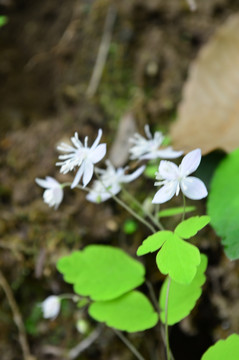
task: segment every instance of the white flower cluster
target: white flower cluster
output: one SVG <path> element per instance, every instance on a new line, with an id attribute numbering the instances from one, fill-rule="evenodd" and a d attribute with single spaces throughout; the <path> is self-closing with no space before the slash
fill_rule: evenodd
<path id="1" fill-rule="evenodd" d="M 140 176 L 145 169 L 145 165 L 140 167 L 131 174 L 125 174 L 129 167 L 115 169 L 115 168 L 108 159 L 106 163 L 107 168 L 104 170 L 98 169 L 99 176 L 99 180 L 97 180 L 93 183 L 93 187 L 89 193 L 86 197 L 89 201 L 94 202 L 102 202 L 107 200 L 120 192 L 122 183 L 128 183 L 134 180 Z"/>
<path id="2" fill-rule="evenodd" d="M 128 167 L 116 169 L 108 159 L 106 162 L 106 169 L 99 169 L 94 166 L 103 159 L 106 153 L 106 143 L 99 144 L 102 136 L 102 130 L 100 129 L 97 137 L 91 147 L 88 146 L 88 137 L 85 137 L 84 143 L 81 142 L 77 132 L 71 139 L 72 145 L 63 143 L 57 148 L 62 152 L 56 165 L 61 167 L 60 172 L 65 174 L 78 168 L 75 177 L 71 185 L 71 189 L 77 187 L 82 179 L 82 187 L 87 189 L 88 193 L 86 197 L 89 201 L 97 203 L 105 201 L 119 193 L 123 183 L 128 183 L 139 177 L 144 171 L 145 165 L 141 166 L 131 174 L 127 173 L 129 169 Z M 200 149 L 196 149 L 185 156 L 179 166 L 169 161 L 161 160 L 156 177 L 155 186 L 163 186 L 158 190 L 153 199 L 153 203 L 163 203 L 171 199 L 176 194 L 177 196 L 181 188 L 184 195 L 191 199 L 198 200 L 207 196 L 207 190 L 202 181 L 189 175 L 195 171 L 199 165 L 201 160 L 201 153 Z M 164 135 L 157 130 L 153 136 L 147 124 L 145 130 L 146 138 L 137 133 L 129 140 L 131 144 L 130 153 L 130 159 L 135 160 L 150 160 L 159 158 L 168 159 L 176 158 L 182 155 L 183 151 L 175 151 L 170 147 L 163 147 Z M 57 209 L 63 199 L 63 186 L 53 178 L 48 176 L 45 180 L 37 178 L 36 180 L 37 184 L 46 189 L 43 195 L 44 201 L 51 207 Z M 85 188 L 92 179 L 94 172 L 97 178 L 94 182 L 91 189 Z"/>
<path id="3" fill-rule="evenodd" d="M 131 173 L 128 173 L 129 167 L 121 167 L 116 169 L 110 161 L 106 159 L 106 169 L 95 168 L 95 164 L 102 160 L 106 153 L 106 144 L 99 144 L 102 136 L 101 128 L 96 139 L 91 147 L 88 146 L 88 137 L 85 138 L 84 144 L 80 141 L 77 132 L 71 139 L 73 146 L 65 143 L 61 144 L 57 149 L 65 153 L 59 156 L 60 161 L 55 164 L 60 167 L 60 172 L 65 174 L 78 168 L 75 177 L 71 185 L 71 188 L 79 187 L 88 191 L 86 199 L 91 202 L 98 203 L 103 202 L 117 195 L 121 191 L 123 183 L 128 183 L 138 178 L 145 171 L 145 165 L 141 166 Z M 152 204 L 161 204 L 171 199 L 174 195 L 178 195 L 180 191 L 187 197 L 194 200 L 198 200 L 207 196 L 207 190 L 203 182 L 199 179 L 190 175 L 198 168 L 201 160 L 201 150 L 197 149 L 188 153 L 183 159 L 179 166 L 170 161 L 164 160 L 160 161 L 156 178 L 155 186 L 161 186 L 154 196 Z M 130 158 L 136 160 L 149 160 L 160 158 L 169 159 L 176 158 L 182 155 L 183 151 L 175 151 L 170 147 L 162 147 L 164 137 L 161 132 L 156 132 L 153 137 L 151 133 L 148 124 L 145 127 L 146 138 L 137 133 L 129 140 L 132 145 L 130 152 Z M 66 184 L 61 185 L 58 181 L 48 175 L 45 179 L 36 178 L 36 183 L 40 186 L 45 189 L 43 196 L 44 201 L 51 207 L 58 208 L 63 199 L 63 188 Z M 55 319 L 60 312 L 61 302 L 61 298 L 53 295 L 45 299 L 41 304 L 44 318 L 49 319 Z M 95 173 L 96 177 L 90 190 L 86 187 Z M 84 324 L 78 323 L 79 331 L 84 331 Z M 79 185 L 81 179 L 83 186 Z"/>
<path id="4" fill-rule="evenodd" d="M 161 132 L 156 131 L 153 137 L 150 131 L 149 125 L 145 125 L 145 130 L 146 138 L 136 132 L 133 137 L 129 140 L 132 145 L 130 152 L 130 158 L 132 159 L 143 160 L 158 159 L 156 158 L 171 159 L 176 158 L 182 155 L 184 153 L 181 151 L 175 151 L 170 147 L 163 148 L 161 146 L 165 138 Z"/>

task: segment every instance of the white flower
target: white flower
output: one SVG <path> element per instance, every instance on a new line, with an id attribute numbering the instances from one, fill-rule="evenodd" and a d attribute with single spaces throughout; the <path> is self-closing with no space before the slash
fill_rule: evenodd
<path id="1" fill-rule="evenodd" d="M 179 167 L 170 161 L 161 160 L 158 171 L 156 174 L 156 179 L 161 181 L 155 183 L 156 186 L 164 185 L 155 195 L 152 202 L 158 204 L 164 203 L 172 198 L 175 194 L 178 195 L 180 190 L 182 191 L 185 196 L 191 199 L 196 200 L 202 199 L 208 195 L 207 189 L 202 181 L 196 177 L 188 176 L 195 171 L 198 167 L 200 163 L 201 159 L 201 149 L 197 149 L 187 154 L 183 159 Z"/>
<path id="2" fill-rule="evenodd" d="M 58 208 L 63 199 L 63 195 L 64 195 L 62 187 L 60 183 L 53 178 L 49 176 L 47 176 L 45 180 L 37 178 L 35 180 L 38 185 L 46 189 L 43 194 L 43 198 L 45 203 L 46 203 L 51 207 L 55 206 L 53 207 L 56 209 Z"/>
<path id="3" fill-rule="evenodd" d="M 133 137 L 129 139 L 129 140 L 132 145 L 131 149 L 129 150 L 131 159 L 137 159 L 141 160 L 145 159 L 150 160 L 148 159 L 164 158 L 169 159 L 176 158 L 182 155 L 184 153 L 181 151 L 175 151 L 170 147 L 159 149 L 163 142 L 164 138 L 163 133 L 156 131 L 153 138 L 149 128 L 149 125 L 145 125 L 145 130 L 146 138 L 136 132 Z"/>
<path id="4" fill-rule="evenodd" d="M 83 185 L 84 187 L 89 183 L 92 178 L 94 169 L 94 164 L 98 163 L 106 154 L 106 144 L 102 144 L 98 145 L 100 141 L 102 135 L 102 131 L 100 128 L 96 139 L 91 147 L 88 147 L 88 137 L 85 137 L 84 146 L 81 141 L 80 142 L 77 131 L 71 139 L 72 142 L 75 147 L 64 143 L 57 147 L 59 150 L 68 153 L 59 156 L 60 162 L 56 163 L 57 166 L 61 166 L 60 172 L 64 174 L 68 173 L 70 171 L 74 170 L 77 165 L 79 167 L 71 187 L 72 188 L 76 187 L 80 181 L 83 176 Z"/>
<path id="5" fill-rule="evenodd" d="M 98 168 L 98 172 L 100 176 L 100 180 L 94 181 L 92 189 L 86 196 L 87 200 L 97 203 L 106 201 L 114 195 L 118 194 L 121 189 L 121 183 L 128 183 L 134 180 L 142 174 L 146 166 L 142 166 L 132 173 L 130 174 L 124 174 L 128 167 L 124 168 L 121 167 L 117 169 L 113 166 L 109 160 L 106 161 L 107 168 L 104 170 Z"/>
<path id="6" fill-rule="evenodd" d="M 43 312 L 43 317 L 46 319 L 55 319 L 59 313 L 61 304 L 60 303 L 61 301 L 59 297 L 57 296 L 52 295 L 48 297 L 40 304 Z"/>

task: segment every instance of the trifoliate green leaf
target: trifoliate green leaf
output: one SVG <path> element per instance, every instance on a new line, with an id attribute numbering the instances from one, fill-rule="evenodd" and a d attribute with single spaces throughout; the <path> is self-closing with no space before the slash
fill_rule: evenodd
<path id="1" fill-rule="evenodd" d="M 167 217 L 174 216 L 179 214 L 191 212 L 197 209 L 196 208 L 195 206 L 189 206 L 187 207 L 178 207 L 166 209 L 159 212 L 158 215 L 160 217 Z"/>
<path id="2" fill-rule="evenodd" d="M 116 299 L 110 301 L 106 301 L 96 302 L 92 303 L 89 308 L 89 314 L 96 320 L 101 322 L 105 322 L 108 326 L 124 331 L 133 332 L 142 331 L 154 327 L 158 321 L 158 315 L 154 310 L 152 305 L 146 296 L 141 293 L 137 291 L 132 291 Z"/>
<path id="3" fill-rule="evenodd" d="M 210 221 L 210 217 L 208 216 L 195 216 L 181 222 L 176 228 L 174 232 L 179 236 L 185 239 L 188 239 L 193 236 L 197 234 L 198 230 L 199 231 L 207 225 Z"/>
<path id="4" fill-rule="evenodd" d="M 171 279 L 169 291 L 168 302 L 168 324 L 172 325 L 180 321 L 188 315 L 195 306 L 196 302 L 201 295 L 202 291 L 201 287 L 204 283 L 206 279 L 204 273 L 206 269 L 207 265 L 207 257 L 201 253 L 201 262 L 197 269 L 196 275 L 195 276 L 190 284 L 181 284 L 177 283 Z M 160 292 L 160 297 L 159 302 L 161 311 L 160 315 L 161 320 L 164 324 L 165 320 L 165 310 L 166 296 L 168 284 L 169 279 L 167 278 L 164 282 Z"/>
<path id="5" fill-rule="evenodd" d="M 213 177 L 211 185 L 211 192 L 209 193 L 208 204 L 208 213 L 211 218 L 211 223 L 218 235 L 222 237 L 222 241 L 227 256 L 232 260 L 239 258 L 239 243 L 238 239 L 239 229 L 239 175 L 239 148 L 225 158 L 219 165 Z"/>
<path id="6" fill-rule="evenodd" d="M 238 360 L 239 358 L 239 335 L 235 334 L 231 334 L 226 340 L 220 340 L 214 345 L 209 348 L 204 354 L 201 359 L 202 360 L 226 360 L 224 359 L 233 360 Z"/>
<path id="7" fill-rule="evenodd" d="M 151 235 L 145 239 L 140 247 L 138 248 L 137 253 L 138 256 L 145 255 L 145 254 L 157 251 L 167 240 L 172 238 L 175 235 L 170 231 L 160 231 L 156 233 L 152 235 Z"/>
<path id="8" fill-rule="evenodd" d="M 89 245 L 84 250 L 74 252 L 70 255 L 60 259 L 57 264 L 57 268 L 63 275 L 65 281 L 74 285 L 75 292 L 83 296 L 88 296 L 92 299 L 101 301 L 114 299 L 142 284 L 144 281 L 145 270 L 142 264 L 131 257 L 121 250 L 110 246 L 100 245 Z"/>
<path id="9" fill-rule="evenodd" d="M 158 253 L 156 258 L 156 262 L 160 272 L 166 275 L 168 274 L 174 281 L 183 284 L 189 284 L 193 279 L 197 271 L 197 267 L 200 263 L 200 253 L 197 247 L 185 241 L 180 238 L 175 234 L 169 239 L 167 240 Z"/>

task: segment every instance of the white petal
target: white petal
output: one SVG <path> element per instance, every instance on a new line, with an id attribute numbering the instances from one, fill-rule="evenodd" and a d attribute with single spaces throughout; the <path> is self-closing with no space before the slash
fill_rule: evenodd
<path id="1" fill-rule="evenodd" d="M 92 163 L 89 161 L 85 161 L 84 167 L 83 182 L 83 187 L 84 187 L 89 183 L 93 176 L 94 167 Z"/>
<path id="2" fill-rule="evenodd" d="M 75 177 L 73 182 L 71 186 L 72 189 L 78 185 L 78 183 L 79 183 L 84 171 L 84 161 L 78 170 Z"/>
<path id="3" fill-rule="evenodd" d="M 39 179 L 41 178 L 36 178 L 35 181 L 37 184 L 43 188 L 49 188 L 49 184 L 47 180 Z"/>
<path id="4" fill-rule="evenodd" d="M 93 190 L 87 194 L 86 199 L 89 201 L 96 203 L 100 203 L 105 201 L 109 199 L 114 195 L 118 194 L 120 192 L 121 188 L 118 184 L 114 185 L 109 189 L 109 192 L 106 191 L 108 190 L 101 191 L 103 192 L 98 192 Z"/>
<path id="5" fill-rule="evenodd" d="M 82 142 L 79 140 L 78 134 L 79 133 L 75 132 L 74 137 L 71 137 L 71 140 L 75 147 L 78 149 L 82 148 L 83 146 Z"/>
<path id="6" fill-rule="evenodd" d="M 140 161 L 141 160 L 159 159 L 157 158 L 165 159 L 172 159 L 180 157 L 183 153 L 183 151 L 175 151 L 170 147 L 167 148 L 148 153 L 140 157 Z"/>
<path id="7" fill-rule="evenodd" d="M 152 136 L 149 125 L 147 123 L 144 128 L 145 132 L 146 135 L 148 139 L 152 139 Z"/>
<path id="8" fill-rule="evenodd" d="M 89 160 L 94 164 L 102 160 L 106 153 L 106 144 L 99 144 L 93 151 L 91 148 L 89 155 Z"/>
<path id="9" fill-rule="evenodd" d="M 199 179 L 195 177 L 188 177 L 184 179 L 183 179 L 180 184 L 181 189 L 184 195 L 190 199 L 194 200 L 198 200 L 206 197 L 208 194 L 205 184 Z"/>
<path id="10" fill-rule="evenodd" d="M 180 171 L 182 176 L 186 176 L 194 172 L 198 167 L 200 163 L 201 159 L 201 149 L 197 149 L 188 153 L 183 159 L 180 166 Z"/>
<path id="11" fill-rule="evenodd" d="M 55 211 L 58 208 L 61 203 L 63 199 L 64 193 L 62 188 L 60 187 L 54 187 L 56 188 L 52 189 L 54 197 L 55 204 L 54 205 Z"/>
<path id="12" fill-rule="evenodd" d="M 57 150 L 64 152 L 74 152 L 76 149 L 70 145 L 69 145 L 65 143 L 61 143 L 58 147 L 57 145 Z"/>
<path id="13" fill-rule="evenodd" d="M 161 204 L 169 200 L 175 195 L 177 187 L 178 182 L 176 181 L 171 181 L 165 185 L 159 190 L 157 192 L 154 197 L 152 201 L 152 203 L 157 204 Z"/>
<path id="14" fill-rule="evenodd" d="M 87 200 L 94 203 L 100 203 L 105 201 L 109 199 L 110 197 L 111 199 L 111 195 L 108 193 L 99 193 L 92 191 L 88 193 L 86 197 Z"/>
<path id="15" fill-rule="evenodd" d="M 173 147 L 167 147 L 167 148 L 160 150 L 159 150 L 155 153 L 157 156 L 157 158 L 170 159 L 172 159 L 180 157 L 183 153 L 183 151 L 175 151 L 171 148 Z"/>
<path id="16" fill-rule="evenodd" d="M 46 176 L 46 179 L 49 185 L 51 185 L 51 187 L 55 187 L 58 186 L 56 187 L 60 186 L 60 184 L 57 180 L 52 177 L 48 176 Z"/>
<path id="17" fill-rule="evenodd" d="M 94 150 L 97 146 L 99 143 L 102 136 L 102 129 L 99 129 L 97 137 L 94 142 L 92 146 L 91 145 L 91 150 Z"/>
<path id="18" fill-rule="evenodd" d="M 158 172 L 160 176 L 162 179 L 171 180 L 175 180 L 178 178 L 179 174 L 179 169 L 177 165 L 169 161 L 162 160 L 159 165 Z"/>
<path id="19" fill-rule="evenodd" d="M 124 183 L 128 183 L 136 179 L 137 178 L 143 173 L 145 169 L 145 165 L 142 166 L 136 170 L 131 174 L 127 175 L 123 175 L 120 180 L 120 181 Z"/>

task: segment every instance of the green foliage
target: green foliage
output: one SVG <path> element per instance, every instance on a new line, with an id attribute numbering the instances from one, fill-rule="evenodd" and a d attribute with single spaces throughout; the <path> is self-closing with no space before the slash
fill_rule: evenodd
<path id="1" fill-rule="evenodd" d="M 226 254 L 231 260 L 239 258 L 239 243 L 238 239 L 239 229 L 239 185 L 239 148 L 225 158 L 219 165 L 214 175 L 211 185 L 211 191 L 208 198 L 208 213 L 211 218 L 211 223 L 218 235 L 222 237 L 222 241 Z"/>
<path id="2" fill-rule="evenodd" d="M 151 328 L 156 325 L 158 320 L 158 316 L 148 299 L 141 293 L 137 291 L 132 291 L 116 299 L 110 301 L 98 302 L 92 303 L 89 308 L 89 314 L 96 320 L 101 322 L 105 322 L 109 326 L 121 330 L 131 332 L 141 331 L 147 329 Z"/>
<path id="3" fill-rule="evenodd" d="M 144 174 L 148 177 L 152 179 L 155 179 L 155 174 L 158 170 L 158 165 L 157 165 L 154 163 L 148 163 L 144 172 Z"/>
<path id="4" fill-rule="evenodd" d="M 175 229 L 174 232 L 179 236 L 185 239 L 188 239 L 193 236 L 197 234 L 198 230 L 199 231 L 207 225 L 210 221 L 210 217 L 208 216 L 195 216 L 181 222 Z"/>
<path id="5" fill-rule="evenodd" d="M 3 25 L 7 24 L 8 20 L 8 17 L 3 15 L 1 16 L 0 17 L 0 27 L 5 26 Z"/>
<path id="6" fill-rule="evenodd" d="M 169 231 L 160 231 L 150 236 L 143 241 L 142 245 L 138 248 L 137 253 L 138 257 L 145 254 L 159 250 L 156 258 L 156 262 L 159 269 L 163 274 L 168 275 L 175 281 L 181 284 L 189 284 L 193 279 L 197 271 L 197 267 L 200 263 L 200 252 L 195 246 L 183 240 L 182 238 L 188 239 L 189 237 L 193 236 L 206 225 L 208 224 L 210 220 L 209 216 L 196 216 L 184 221 L 176 227 L 175 232 Z"/>
<path id="7" fill-rule="evenodd" d="M 224 359 L 233 360 L 238 360 L 239 358 L 239 335 L 235 334 L 231 334 L 226 340 L 222 340 L 218 341 L 215 345 L 211 346 L 204 354 L 201 359 L 202 360 L 226 360 Z"/>
<path id="8" fill-rule="evenodd" d="M 169 217 L 184 213 L 192 212 L 192 211 L 196 210 L 196 207 L 194 206 L 189 206 L 187 207 L 176 207 L 163 210 L 158 213 L 158 216 L 161 217 Z"/>
<path id="9" fill-rule="evenodd" d="M 113 247 L 101 245 L 89 245 L 84 250 L 74 252 L 70 255 L 60 259 L 57 264 L 57 268 L 63 275 L 65 281 L 74 285 L 75 292 L 83 296 L 88 296 L 93 300 L 103 301 L 113 299 L 122 295 L 140 285 L 144 282 L 144 278 L 145 270 L 142 264 L 131 257 L 121 250 Z"/>
<path id="10" fill-rule="evenodd" d="M 173 233 L 170 231 L 160 231 L 156 233 L 152 235 L 151 235 L 145 239 L 140 247 L 138 248 L 137 253 L 138 256 L 145 255 L 145 254 L 154 252 L 161 248 L 164 243 L 168 240 L 173 237 Z"/>
<path id="11" fill-rule="evenodd" d="M 171 281 L 168 299 L 168 324 L 172 325 L 180 321 L 188 315 L 194 307 L 198 299 L 201 295 L 202 291 L 201 287 L 204 283 L 206 279 L 204 273 L 206 269 L 207 265 L 207 257 L 202 254 L 201 259 L 200 265 L 198 266 L 196 274 L 191 283 L 187 285 L 185 284 L 180 284 L 172 280 Z M 161 311 L 160 315 L 161 320 L 164 324 L 165 320 L 165 308 L 167 288 L 169 279 L 167 278 L 164 282 L 160 292 L 160 297 L 159 302 Z"/>
<path id="12" fill-rule="evenodd" d="M 138 225 L 136 221 L 132 219 L 127 219 L 129 220 L 126 220 L 123 226 L 124 233 L 129 235 L 135 233 L 138 228 Z"/>
<path id="13" fill-rule="evenodd" d="M 166 275 L 168 274 L 173 280 L 181 284 L 189 284 L 193 279 L 197 271 L 197 267 L 200 263 L 200 253 L 197 247 L 183 240 L 174 233 L 170 240 L 166 241 L 162 248 L 158 253 L 156 258 L 156 262 L 160 272 Z"/>

